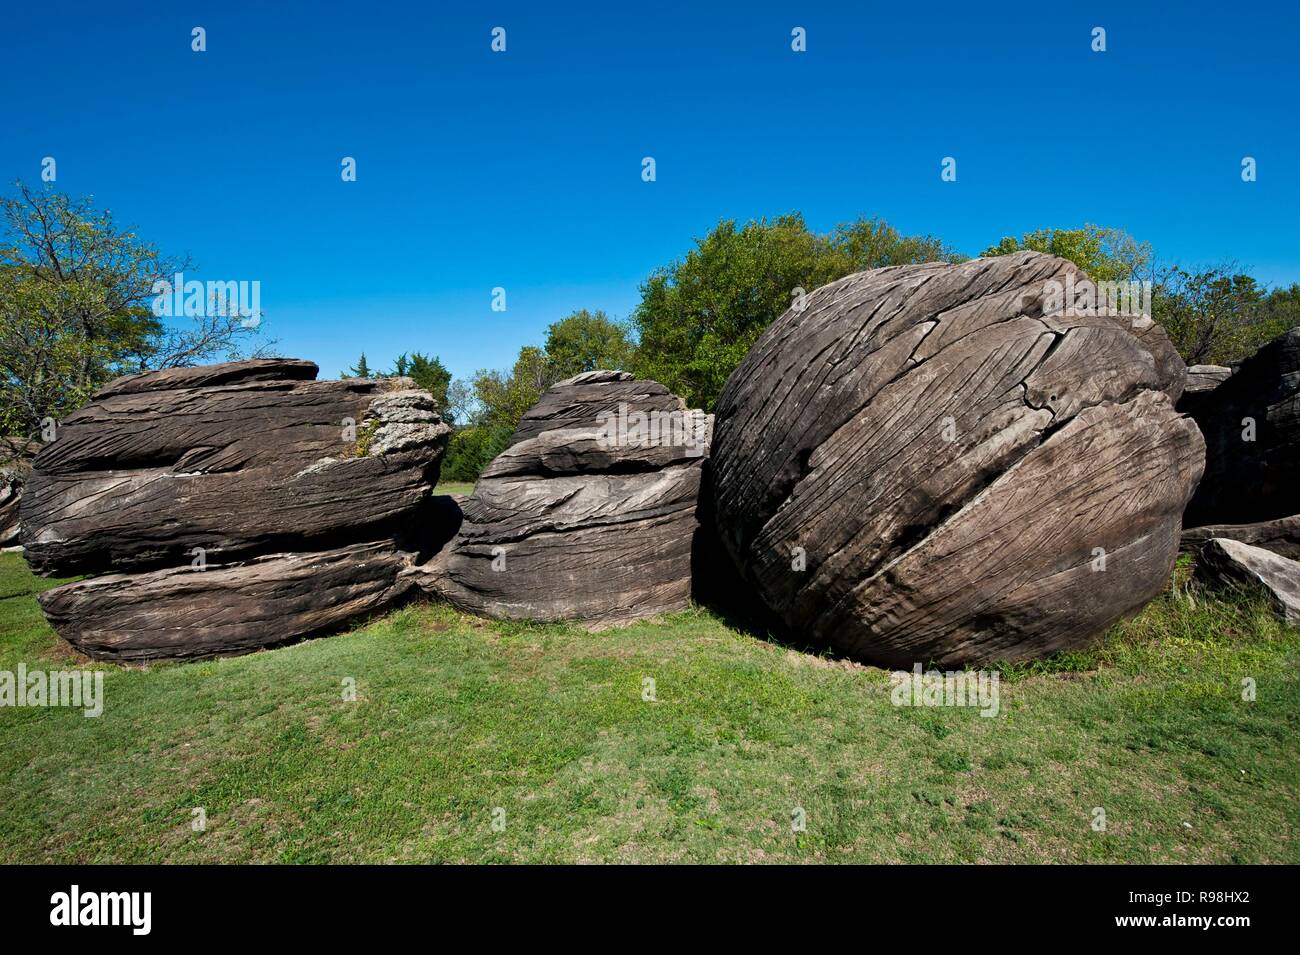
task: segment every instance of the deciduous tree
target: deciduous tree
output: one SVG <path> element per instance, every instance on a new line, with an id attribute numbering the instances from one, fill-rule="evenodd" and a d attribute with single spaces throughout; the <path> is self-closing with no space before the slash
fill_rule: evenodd
<path id="1" fill-rule="evenodd" d="M 117 227 L 110 212 L 97 210 L 89 198 L 75 200 L 54 191 L 32 189 L 19 181 L 16 196 L 0 197 L 0 440 L 17 456 L 29 454 L 45 418 L 57 419 L 85 403 L 97 388 L 120 374 L 241 356 L 241 348 L 259 336 L 258 327 L 237 314 L 206 314 L 169 323 L 154 314 L 155 287 L 190 267 L 189 259 L 165 256 L 131 230 Z M 262 354 L 274 343 L 265 343 L 252 354 Z"/>
<path id="2" fill-rule="evenodd" d="M 961 258 L 933 236 L 904 236 L 883 220 L 863 218 L 824 234 L 813 233 L 799 214 L 749 222 L 738 228 L 734 220 L 724 221 L 703 237 L 685 257 L 656 271 L 642 286 L 642 299 L 632 317 L 639 338 L 634 364 L 636 373 L 659 381 L 694 405 L 711 411 L 725 381 L 763 330 L 798 299 L 798 295 L 854 272 L 890 265 Z"/>

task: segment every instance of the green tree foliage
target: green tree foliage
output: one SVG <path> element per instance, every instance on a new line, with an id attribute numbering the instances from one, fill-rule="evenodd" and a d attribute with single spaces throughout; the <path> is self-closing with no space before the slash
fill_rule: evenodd
<path id="1" fill-rule="evenodd" d="M 506 426 L 513 430 L 526 411 L 538 400 L 545 389 L 558 380 L 551 371 L 544 350 L 535 346 L 524 346 L 520 351 L 515 363 L 509 372 L 481 370 L 472 377 L 472 386 L 480 412 L 479 423 L 490 426 Z"/>
<path id="2" fill-rule="evenodd" d="M 492 459 L 508 447 L 514 428 L 502 425 L 493 426 L 480 425 L 463 428 L 453 433 L 441 466 L 440 481 L 473 482 Z"/>
<path id="3" fill-rule="evenodd" d="M 1127 281 L 1139 278 L 1148 272 L 1153 260 L 1150 244 L 1138 242 L 1124 231 L 1089 224 L 1077 229 L 1043 229 L 1024 234 L 1020 239 L 1005 237 L 997 244 L 984 251 L 982 257 L 1005 255 L 1024 250 L 1035 251 L 1060 257 L 1076 264 L 1094 281 Z"/>
<path id="4" fill-rule="evenodd" d="M 406 366 L 405 376 L 411 378 L 419 388 L 426 390 L 433 395 L 445 420 L 452 422 L 452 413 L 448 406 L 448 390 L 451 384 L 451 373 L 437 356 L 430 357 L 418 352 L 413 352 Z"/>
<path id="5" fill-rule="evenodd" d="M 345 378 L 353 378 L 368 379 L 374 376 L 369 366 L 365 353 L 361 352 L 357 365 L 352 367 L 346 372 L 342 373 L 340 377 Z"/>
<path id="6" fill-rule="evenodd" d="M 624 370 L 630 363 L 634 349 L 627 326 L 611 320 L 602 309 L 592 312 L 582 309 L 549 326 L 544 350 L 554 380 L 562 380 L 581 373 L 601 369 Z"/>
<path id="7" fill-rule="evenodd" d="M 582 372 L 605 368 L 626 368 L 634 350 L 627 327 L 610 319 L 604 312 L 582 309 L 548 326 L 545 347 L 523 346 L 509 371 L 480 369 L 467 381 L 459 380 L 446 389 L 447 406 L 461 427 L 453 436 L 441 470 L 445 480 L 472 481 L 495 456 L 505 450 L 523 414 L 537 402 L 549 385 Z"/>
<path id="8" fill-rule="evenodd" d="M 406 377 L 411 379 L 417 387 L 430 392 L 436 400 L 443 417 L 449 424 L 453 421 L 448 404 L 448 391 L 452 381 L 451 373 L 436 355 L 431 357 L 420 352 L 402 353 L 394 361 L 393 367 L 388 373 L 371 369 L 364 351 L 360 356 L 357 364 L 341 374 L 341 378 L 359 378 Z"/>
<path id="9" fill-rule="evenodd" d="M 543 391 L 557 380 L 544 350 L 535 346 L 524 346 L 510 371 L 481 369 L 474 374 L 468 383 L 458 382 L 449 388 L 449 403 L 462 426 L 452 437 L 441 469 L 444 480 L 472 481 L 491 460 L 509 446 L 511 437 L 524 413 L 537 402 Z"/>
<path id="10" fill-rule="evenodd" d="M 1073 262 L 1096 281 L 1149 281 L 1152 289 L 1152 318 L 1161 323 L 1185 361 L 1191 364 L 1229 364 L 1249 356 L 1262 345 L 1300 323 L 1300 286 L 1268 291 L 1232 263 L 1192 269 L 1177 266 L 1157 267 L 1150 244 L 1139 242 L 1122 230 L 1087 225 L 1079 229 L 1044 229 L 1023 235 L 1020 239 L 1008 237 L 984 252 L 985 256 L 1006 254 L 1024 249 L 1053 254 Z"/>
<path id="11" fill-rule="evenodd" d="M 681 260 L 660 268 L 642 286 L 642 299 L 632 317 L 639 339 L 632 371 L 659 381 L 694 405 L 711 411 L 727 378 L 765 328 L 790 306 L 799 288 L 807 292 L 854 272 L 886 266 L 940 260 L 957 262 L 961 258 L 932 236 L 904 236 L 883 220 L 863 218 L 822 235 L 810 232 L 801 215 L 795 214 L 749 222 L 738 228 L 734 220 L 722 221 Z"/>
<path id="12" fill-rule="evenodd" d="M 256 325 L 246 326 L 238 313 L 206 314 L 173 325 L 155 316 L 152 306 L 160 290 L 191 265 L 187 259 L 167 257 L 132 231 L 118 228 L 109 212 L 96 210 L 90 198 L 76 200 L 52 191 L 31 189 L 20 182 L 15 196 L 0 198 L 0 439 L 14 455 L 27 454 L 44 418 L 57 419 L 83 404 L 96 389 L 120 374 L 193 364 L 220 357 L 238 359 L 242 342 L 257 337 Z M 267 342 L 252 355 L 261 356 L 273 343 Z"/>
<path id="13" fill-rule="evenodd" d="M 1239 272 L 1231 264 L 1189 271 L 1175 266 L 1161 274 L 1154 293 L 1153 313 L 1188 364 L 1229 364 L 1246 358 L 1267 342 L 1300 324 L 1300 284 L 1267 292 L 1252 276 Z"/>

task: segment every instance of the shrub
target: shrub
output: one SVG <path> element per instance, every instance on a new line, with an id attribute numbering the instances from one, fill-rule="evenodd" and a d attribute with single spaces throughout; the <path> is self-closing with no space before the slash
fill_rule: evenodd
<path id="1" fill-rule="evenodd" d="M 473 482 L 492 459 L 508 447 L 514 429 L 504 425 L 491 426 L 486 425 L 460 429 L 452 435 L 440 472 L 442 481 Z"/>

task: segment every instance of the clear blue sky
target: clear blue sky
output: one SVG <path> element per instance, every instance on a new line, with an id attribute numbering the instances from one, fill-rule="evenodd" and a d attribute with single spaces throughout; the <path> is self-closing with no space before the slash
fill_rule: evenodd
<path id="1" fill-rule="evenodd" d="M 521 343 L 540 342 L 546 325 L 581 306 L 627 316 L 649 271 L 681 255 L 718 220 L 802 211 L 817 230 L 862 214 L 883 216 L 904 231 L 936 233 L 972 256 L 1005 234 L 1091 222 L 1121 227 L 1154 244 L 1163 259 L 1201 264 L 1233 258 L 1270 284 L 1300 281 L 1299 11 L 1290 3 L 1085 3 L 797 3 L 558 5 L 528 4 L 167 2 L 135 4 L 6 3 L 0 38 L 5 87 L 0 173 L 37 183 L 43 156 L 56 157 L 61 190 L 94 198 L 166 251 L 192 253 L 203 279 L 259 279 L 267 328 L 286 354 L 316 360 L 331 377 L 365 349 L 372 365 L 386 365 L 403 349 L 438 353 L 457 375 L 510 364 Z M 943 156 L 957 158 L 957 183 L 939 181 Z M 490 311 L 492 287 L 507 288 L 508 312 Z M 1090 51 L 1092 27 L 1106 27 L 1108 52 Z M 343 156 L 357 158 L 358 181 L 340 181 Z M 207 53 L 190 51 L 193 26 L 207 29 Z M 489 50 L 494 26 L 507 28 L 507 52 Z M 641 182 L 641 158 L 656 158 L 658 181 Z M 1241 159 L 1258 161 L 1258 182 L 1241 182 Z M 794 26 L 807 29 L 807 53 L 789 49 Z"/>

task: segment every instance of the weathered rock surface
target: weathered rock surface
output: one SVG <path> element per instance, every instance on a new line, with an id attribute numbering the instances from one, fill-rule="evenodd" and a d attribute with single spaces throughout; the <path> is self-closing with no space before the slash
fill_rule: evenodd
<path id="1" fill-rule="evenodd" d="M 1236 372 L 1209 393 L 1202 404 L 1191 412 L 1206 440 L 1206 467 L 1204 477 L 1189 504 L 1183 522 L 1189 527 L 1224 524 L 1254 524 L 1300 514 L 1300 328 L 1294 329 L 1265 345 L 1238 366 Z"/>
<path id="2" fill-rule="evenodd" d="M 913 662 L 960 664 L 1026 658 L 1086 642 L 1151 599 L 1165 586 L 1177 552 L 1181 511 L 1201 474 L 1204 444 L 1194 424 L 1173 411 L 1186 375 L 1159 327 L 1136 317 L 1043 312 L 1050 288 L 1066 284 L 1072 264 L 1034 252 L 962 263 L 892 267 L 850 276 L 813 292 L 801 313 L 791 309 L 767 330 L 730 378 L 719 401 L 712 464 L 717 530 L 740 571 L 796 638 L 817 642 L 868 662 L 909 667 Z"/>
<path id="3" fill-rule="evenodd" d="M 1265 549 L 1287 558 L 1300 559 L 1300 516 L 1292 516 L 1275 520 L 1250 524 L 1219 524 L 1184 529 L 1181 536 L 1181 550 L 1186 553 L 1197 553 L 1211 538 L 1225 538 Z"/>
<path id="4" fill-rule="evenodd" d="M 309 549 L 334 541 L 379 537 L 413 512 L 433 484 L 450 429 L 439 419 L 433 397 L 395 379 L 322 381 L 304 380 L 303 362 L 257 361 L 168 371 L 115 381 L 60 424 L 56 438 L 37 455 L 21 509 L 27 558 L 37 572 L 69 574 L 178 565 L 190 548 L 204 547 L 209 561 L 222 562 L 270 552 Z M 284 378 L 274 378 L 277 365 L 283 365 Z"/>
<path id="5" fill-rule="evenodd" d="M 14 460 L 0 464 L 0 547 L 11 547 L 19 545 L 19 511 L 22 492 L 29 468 L 23 461 Z"/>
<path id="6" fill-rule="evenodd" d="M 429 497 L 449 435 L 431 396 L 404 379 L 314 381 L 315 364 L 293 360 L 258 360 L 137 375 L 114 381 L 59 425 L 56 438 L 37 455 L 21 503 L 22 533 L 28 561 L 41 574 L 114 573 L 50 590 L 41 599 L 60 635 L 92 656 L 121 659 L 184 658 L 243 652 L 334 628 L 392 603 L 411 589 L 397 575 L 417 553 L 437 544 L 439 510 Z"/>
<path id="7" fill-rule="evenodd" d="M 502 619 L 575 620 L 597 628 L 686 607 L 691 590 L 691 555 L 702 464 L 708 451 L 712 418 L 686 409 L 682 401 L 657 382 L 638 380 L 626 372 L 597 371 L 553 385 L 523 418 L 509 447 L 483 471 L 472 495 L 462 501 L 463 521 L 457 537 L 429 564 L 411 571 L 425 588 L 468 611 Z"/>
<path id="8" fill-rule="evenodd" d="M 315 381 L 320 368 L 313 362 L 297 359 L 272 358 L 245 360 L 138 373 L 115 379 L 97 392 L 96 399 L 126 394 L 137 394 L 152 391 L 170 391 L 188 388 L 209 387 L 261 381 Z"/>
<path id="9" fill-rule="evenodd" d="M 1177 409 L 1180 413 L 1189 414 L 1203 406 L 1206 400 L 1215 389 L 1233 375 L 1233 369 L 1227 366 L 1207 365 L 1196 365 L 1188 367 L 1186 385 L 1182 396 L 1177 403 Z"/>
<path id="10" fill-rule="evenodd" d="M 1280 617 L 1291 623 L 1300 622 L 1300 563 L 1259 547 L 1224 538 L 1211 538 L 1203 547 L 1196 565 L 1196 575 L 1209 583 L 1261 590 L 1267 594 Z"/>
<path id="11" fill-rule="evenodd" d="M 1152 356 L 1156 370 L 1156 379 L 1159 390 L 1166 394 L 1176 407 L 1185 393 L 1190 379 L 1190 372 L 1162 326 L 1157 323 L 1149 316 L 1116 315 L 1099 317 L 1106 318 L 1130 332 Z"/>
<path id="12" fill-rule="evenodd" d="M 194 569 L 189 566 L 92 578 L 45 591 L 38 600 L 55 630 L 78 650 L 94 658 L 121 660 L 189 659 L 248 652 L 337 629 L 395 605 L 412 586 L 398 576 L 407 561 L 395 542 L 387 539 L 316 552 L 262 556 L 239 565 Z"/>

